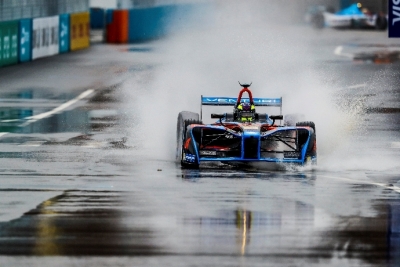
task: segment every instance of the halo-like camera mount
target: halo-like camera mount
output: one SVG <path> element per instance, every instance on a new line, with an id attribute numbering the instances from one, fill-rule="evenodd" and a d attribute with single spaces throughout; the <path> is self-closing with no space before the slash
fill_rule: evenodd
<path id="1" fill-rule="evenodd" d="M 240 85 L 241 86 L 245 88 L 247 88 L 251 86 L 252 82 L 249 84 L 241 84 L 239 80 L 238 82 Z"/>

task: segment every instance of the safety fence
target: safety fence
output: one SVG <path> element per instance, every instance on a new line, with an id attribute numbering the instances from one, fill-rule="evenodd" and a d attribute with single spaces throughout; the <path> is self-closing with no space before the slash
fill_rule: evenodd
<path id="1" fill-rule="evenodd" d="M 79 12 L 81 13 L 64 14 L 46 17 L 34 18 L 28 18 L 17 20 L 0 22 L 0 67 L 29 61 L 58 54 L 85 48 L 90 45 L 90 16 L 89 12 Z"/>

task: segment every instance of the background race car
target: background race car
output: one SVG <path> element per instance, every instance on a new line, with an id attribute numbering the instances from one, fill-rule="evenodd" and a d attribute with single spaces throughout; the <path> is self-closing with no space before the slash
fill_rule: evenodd
<path id="1" fill-rule="evenodd" d="M 351 28 L 356 29 L 367 28 L 381 30 L 386 30 L 388 25 L 388 20 L 386 15 L 382 14 L 376 14 L 372 13 L 365 8 L 361 9 L 359 4 L 355 3 L 348 7 L 335 13 L 330 9 L 328 9 L 321 7 L 314 9 L 308 14 L 307 19 L 312 25 L 313 27 L 318 28 L 328 27 L 346 29 L 344 28 L 351 29 Z"/>

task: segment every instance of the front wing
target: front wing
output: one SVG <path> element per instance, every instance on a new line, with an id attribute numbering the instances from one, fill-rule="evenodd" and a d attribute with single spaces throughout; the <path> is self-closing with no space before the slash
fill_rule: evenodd
<path id="1" fill-rule="evenodd" d="M 262 162 L 283 163 L 303 165 L 309 162 L 316 163 L 316 140 L 314 131 L 309 127 L 280 127 L 276 130 L 269 132 L 259 132 L 259 130 L 240 132 L 236 132 L 221 126 L 197 125 L 199 126 L 189 127 L 183 147 L 182 162 L 185 164 L 191 164 L 198 165 L 202 162 L 239 162 L 243 163 L 250 162 Z"/>

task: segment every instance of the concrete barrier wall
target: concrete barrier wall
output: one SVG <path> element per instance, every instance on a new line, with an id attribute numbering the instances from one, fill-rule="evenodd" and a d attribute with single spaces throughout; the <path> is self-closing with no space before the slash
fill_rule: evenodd
<path id="1" fill-rule="evenodd" d="M 90 25 L 91 29 L 104 29 L 105 27 L 105 10 L 101 8 L 90 8 Z"/>
<path id="2" fill-rule="evenodd" d="M 69 52 L 70 48 L 70 37 L 71 39 L 70 32 L 70 15 L 68 14 L 61 14 L 59 17 L 59 53 L 64 53 Z"/>
<path id="3" fill-rule="evenodd" d="M 30 18 L 11 21 L 0 22 L 0 67 L 20 63 L 26 62 L 40 58 L 85 48 L 90 45 L 90 21 L 89 12 L 82 12 L 73 14 L 63 14 L 55 16 L 30 19 Z M 127 24 L 127 11 L 124 19 L 118 23 Z M 120 36 L 124 36 L 125 43 L 128 35 L 126 27 L 124 33 Z M 70 29 L 74 29 L 73 33 Z"/>
<path id="4" fill-rule="evenodd" d="M 70 50 L 72 51 L 89 47 L 90 43 L 90 17 L 89 12 L 82 12 L 80 13 L 70 14 L 70 27 L 71 31 L 70 46 Z"/>
<path id="5" fill-rule="evenodd" d="M 180 31 L 186 27 L 195 20 L 200 22 L 201 16 L 195 16 L 195 10 L 204 9 L 207 13 L 207 5 L 195 4 L 176 4 L 174 5 L 168 5 L 145 8 L 137 8 L 126 10 L 114 10 L 110 9 L 105 11 L 106 31 L 106 42 L 111 43 L 123 43 L 127 42 L 132 43 L 145 41 L 160 38 L 169 34 Z"/>
<path id="6" fill-rule="evenodd" d="M 19 21 L 10 21 L 8 22 L 0 22 L 0 66 L 4 66 L 18 63 L 18 37 Z"/>
<path id="7" fill-rule="evenodd" d="M 37 18 L 33 19 L 32 24 L 32 60 L 39 58 L 55 55 L 59 53 L 59 16 L 51 16 L 53 17 Z"/>
<path id="8" fill-rule="evenodd" d="M 19 38 L 18 36 L 19 44 L 19 62 L 24 62 L 31 61 L 32 57 L 32 19 L 23 19 L 19 21 Z"/>

